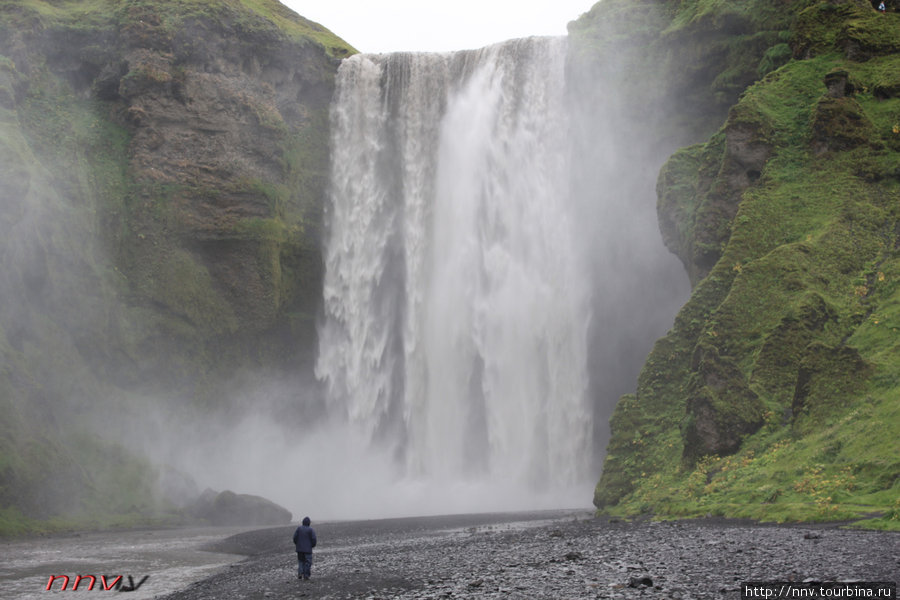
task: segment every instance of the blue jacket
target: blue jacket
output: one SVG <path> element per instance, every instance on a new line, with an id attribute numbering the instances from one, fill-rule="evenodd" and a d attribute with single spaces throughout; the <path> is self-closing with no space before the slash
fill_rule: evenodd
<path id="1" fill-rule="evenodd" d="M 297 552 L 307 553 L 311 553 L 317 542 L 315 531 L 309 525 L 300 525 L 295 531 L 293 537 Z"/>

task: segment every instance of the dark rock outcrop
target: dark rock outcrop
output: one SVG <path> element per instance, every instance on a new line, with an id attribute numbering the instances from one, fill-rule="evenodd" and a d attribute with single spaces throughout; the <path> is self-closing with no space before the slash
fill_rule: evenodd
<path id="1" fill-rule="evenodd" d="M 686 408 L 686 419 L 682 426 L 684 441 L 684 455 L 689 460 L 712 454 L 723 456 L 737 451 L 744 437 L 757 431 L 763 424 L 764 405 L 756 393 L 751 390 L 744 376 L 733 360 L 719 355 L 717 349 L 710 345 L 700 345 L 695 353 L 694 370 L 695 374 L 690 383 Z"/>
<path id="2" fill-rule="evenodd" d="M 743 193 L 757 182 L 772 151 L 770 136 L 771 125 L 763 119 L 749 115 L 740 110 L 733 110 L 723 129 L 705 150 L 697 146 L 678 151 L 662 169 L 657 185 L 660 228 L 665 245 L 681 259 L 693 285 L 707 276 L 721 256 L 731 234 L 731 222 L 737 213 Z"/>
<path id="3" fill-rule="evenodd" d="M 191 515 L 207 521 L 214 525 L 225 526 L 270 526 L 283 525 L 289 523 L 292 517 L 291 512 L 277 504 L 263 497 L 246 494 L 237 494 L 228 490 L 217 493 L 207 488 L 190 508 Z"/>

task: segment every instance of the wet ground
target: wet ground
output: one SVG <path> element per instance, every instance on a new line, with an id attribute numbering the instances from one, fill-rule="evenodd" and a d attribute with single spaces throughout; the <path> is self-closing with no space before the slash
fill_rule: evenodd
<path id="1" fill-rule="evenodd" d="M 739 598 L 742 581 L 897 581 L 900 570 L 900 534 L 844 530 L 831 527 L 766 526 L 713 521 L 614 523 L 595 519 L 587 512 L 557 512 L 510 515 L 484 515 L 315 524 L 319 539 L 310 582 L 296 580 L 296 557 L 290 540 L 293 526 L 242 533 L 209 547 L 218 551 L 231 551 L 251 555 L 209 578 L 166 597 L 170 600 L 296 598 L 362 599 L 515 598 L 617 598 L 702 599 Z"/>
<path id="2" fill-rule="evenodd" d="M 216 572 L 223 567 L 242 558 L 231 554 L 202 551 L 201 547 L 230 536 L 248 528 L 205 528 L 199 529 L 153 530 L 50 535 L 38 538 L 0 541 L 0 598 L 7 600 L 46 600 L 53 592 L 62 593 L 65 584 L 65 597 L 81 598 L 103 596 L 102 586 L 120 590 L 132 587 L 137 588 L 126 597 L 132 600 L 153 598 L 185 587 Z M 77 575 L 95 575 L 94 588 L 89 590 L 92 579 L 85 577 L 73 592 Z M 54 580 L 49 592 L 46 587 L 54 575 L 61 576 Z M 69 576 L 68 583 L 63 576 Z"/>

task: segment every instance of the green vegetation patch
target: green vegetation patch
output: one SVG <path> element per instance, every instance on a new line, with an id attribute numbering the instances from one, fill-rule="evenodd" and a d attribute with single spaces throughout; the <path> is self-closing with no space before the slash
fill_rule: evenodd
<path id="1" fill-rule="evenodd" d="M 296 41 L 304 39 L 312 39 L 325 48 L 329 55 L 339 58 L 345 57 L 357 52 L 355 49 L 323 26 L 302 17 L 276 0 L 241 0 L 241 4 L 258 14 L 262 15 L 271 21 Z"/>
<path id="2" fill-rule="evenodd" d="M 159 402 L 162 397 L 211 411 L 222 410 L 223 373 L 284 365 L 297 370 L 296 340 L 281 334 L 290 327 L 305 336 L 303 344 L 312 344 L 320 269 L 317 231 L 328 168 L 327 97 L 337 59 L 355 51 L 331 33 L 271 0 L 0 0 L 0 82 L 0 178 L 5 186 L 0 211 L 0 287 L 5 291 L 0 308 L 0 455 L 0 535 L 65 528 L 147 524 L 170 518 L 167 507 L 150 492 L 156 475 L 151 466 L 113 443 L 85 436 L 95 416 L 127 414 L 122 398 L 137 389 L 153 389 L 140 402 Z M 155 115 L 148 102 L 183 103 L 186 80 L 208 65 L 223 38 L 239 56 L 225 57 L 238 66 L 238 78 L 278 67 L 283 56 L 305 77 L 305 97 L 286 118 L 280 113 L 273 82 L 260 80 L 262 92 L 229 95 L 251 140 L 269 144 L 266 168 L 239 170 L 198 168 L 160 150 L 158 164 L 150 156 L 158 147 L 140 145 Z M 219 212 L 206 221 L 189 204 L 221 202 L 239 210 Z"/>
<path id="3" fill-rule="evenodd" d="M 769 521 L 858 521 L 858 526 L 898 530 L 900 431 L 900 265 L 900 170 L 900 88 L 895 15 L 881 16 L 863 4 L 828 5 L 811 3 L 801 10 L 790 37 L 794 57 L 745 90 L 720 131 L 707 142 L 682 149 L 663 167 L 658 184 L 660 218 L 665 241 L 694 275 L 695 289 L 668 336 L 658 342 L 643 368 L 636 393 L 622 397 L 611 422 L 612 438 L 594 503 L 609 514 L 667 517 L 729 516 Z M 689 13 L 678 12 L 669 29 L 671 33 L 704 22 L 746 24 L 748 2 L 725 9 L 715 2 L 694 2 Z M 726 198 L 737 199 L 729 216 Z"/>
<path id="4" fill-rule="evenodd" d="M 341 58 L 354 54 L 356 50 L 326 28 L 299 15 L 276 0 L 0 0 L 0 17 L 12 26 L 18 28 L 25 27 L 52 30 L 62 28 L 93 33 L 118 31 L 133 39 L 143 39 L 151 32 L 158 34 L 160 29 L 172 39 L 188 21 L 204 21 L 235 29 L 237 34 L 245 36 L 260 33 L 271 34 L 276 32 L 298 44 L 312 43 L 322 47 L 329 56 Z"/>

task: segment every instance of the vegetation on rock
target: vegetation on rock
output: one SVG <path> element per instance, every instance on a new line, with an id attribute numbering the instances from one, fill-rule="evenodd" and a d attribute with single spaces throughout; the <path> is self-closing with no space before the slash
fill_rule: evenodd
<path id="1" fill-rule="evenodd" d="M 74 524 L 84 527 L 173 518 L 157 480 L 161 472 L 117 443 L 164 401 L 176 416 L 196 409 L 228 411 L 225 390 L 246 370 L 308 371 L 316 343 L 313 321 L 321 284 L 319 239 L 323 192 L 328 176 L 327 111 L 339 58 L 355 51 L 330 32 L 271 0 L 19 0 L 0 3 L 0 332 L 0 534 Z"/>
<path id="2" fill-rule="evenodd" d="M 899 529 L 897 499 L 900 495 L 900 303 L 900 169 L 900 14 L 879 15 L 867 2 L 808 2 L 786 5 L 763 2 L 666 4 L 669 20 L 664 33 L 677 44 L 697 44 L 696 55 L 710 57 L 721 40 L 686 35 L 702 23 L 739 34 L 733 42 L 746 50 L 737 64 L 725 52 L 709 62 L 694 94 L 710 112 L 726 98 L 735 98 L 720 129 L 705 141 L 678 150 L 663 167 L 658 181 L 659 215 L 664 241 L 683 261 L 695 288 L 668 335 L 657 343 L 641 372 L 636 393 L 621 398 L 611 422 L 612 435 L 594 504 L 612 514 L 682 517 L 713 515 L 770 520 L 839 520 L 871 517 L 864 526 Z M 608 3 L 599 3 L 578 27 L 588 31 L 592 19 L 602 19 Z M 746 75 L 758 57 L 757 82 L 727 75 L 735 69 Z M 650 52 L 672 47 L 661 42 Z M 725 79 L 738 87 L 721 87 Z"/>
<path id="3" fill-rule="evenodd" d="M 226 410 L 223 391 L 248 370 L 309 370 L 315 345 L 313 320 L 320 289 L 319 225 L 328 170 L 327 111 L 338 59 L 355 51 L 335 36 L 271 0 L 0 0 L 0 414 L 0 533 L 178 519 L 157 484 L 158 468 L 91 432 L 121 428 L 163 396 L 178 410 Z M 662 150 L 675 150 L 657 179 L 662 239 L 684 264 L 695 289 L 669 334 L 657 342 L 641 372 L 635 393 L 621 397 L 611 421 L 612 435 L 594 502 L 606 513 L 671 517 L 714 515 L 771 520 L 842 520 L 870 516 L 867 527 L 900 528 L 900 125 L 900 14 L 878 15 L 866 1 L 686 0 L 681 2 L 604 0 L 571 25 L 573 71 L 580 72 L 585 105 L 604 90 L 583 81 L 616 81 L 623 116 L 652 129 Z"/>

